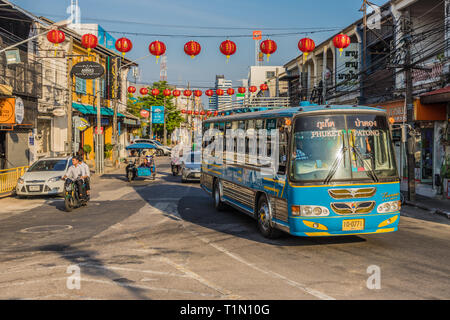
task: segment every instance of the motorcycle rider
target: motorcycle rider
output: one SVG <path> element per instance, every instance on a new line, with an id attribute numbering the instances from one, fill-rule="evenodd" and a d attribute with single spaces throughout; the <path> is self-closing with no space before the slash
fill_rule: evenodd
<path id="1" fill-rule="evenodd" d="M 63 180 L 69 179 L 75 182 L 75 184 L 78 190 L 76 191 L 80 198 L 83 195 L 81 194 L 83 181 L 80 179 L 82 174 L 81 168 L 79 164 L 79 161 L 76 156 L 72 157 L 72 166 L 70 166 L 66 174 L 65 176 L 64 174 Z"/>

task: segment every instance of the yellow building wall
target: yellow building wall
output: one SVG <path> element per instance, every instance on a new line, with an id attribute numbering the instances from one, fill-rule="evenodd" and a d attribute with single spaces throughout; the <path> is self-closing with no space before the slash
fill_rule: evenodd
<path id="1" fill-rule="evenodd" d="M 85 104 L 90 105 L 96 107 L 95 98 L 96 92 L 94 92 L 94 85 L 97 91 L 98 87 L 94 84 L 95 80 L 86 80 L 86 94 L 82 94 L 76 93 L 74 89 L 72 95 L 73 102 Z M 95 122 L 91 122 L 91 126 L 83 132 L 83 140 L 84 144 L 88 144 L 92 147 L 92 151 L 89 155 L 89 159 L 95 159 L 94 144 L 94 134 Z M 98 53 L 97 54 L 94 49 L 90 54 L 90 57 L 73 57 L 73 65 L 79 62 L 86 61 L 96 61 Z M 105 145 L 107 143 L 112 143 L 112 125 L 104 126 Z M 83 47 L 77 44 L 73 44 L 73 55 L 87 55 L 87 50 Z M 112 105 L 110 100 L 103 100 L 103 104 L 102 107 L 109 107 Z M 101 57 L 100 58 L 100 64 L 106 69 L 106 59 Z M 74 76 L 72 80 L 74 88 L 76 81 Z M 112 117 L 108 117 L 111 124 L 112 122 Z"/>

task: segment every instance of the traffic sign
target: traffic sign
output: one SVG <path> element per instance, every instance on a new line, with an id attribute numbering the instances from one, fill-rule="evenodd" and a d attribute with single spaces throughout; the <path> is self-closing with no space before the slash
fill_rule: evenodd
<path id="1" fill-rule="evenodd" d="M 97 126 L 96 128 L 95 126 L 95 134 L 99 134 L 102 135 L 103 133 L 103 127 L 102 127 L 98 128 L 100 129 L 99 131 Z"/>

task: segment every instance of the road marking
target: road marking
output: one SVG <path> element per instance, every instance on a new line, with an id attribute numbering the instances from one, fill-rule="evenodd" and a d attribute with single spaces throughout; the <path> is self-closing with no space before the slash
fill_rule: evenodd
<path id="1" fill-rule="evenodd" d="M 282 280 L 286 282 L 286 283 L 299 289 L 322 300 L 334 300 L 336 299 L 323 293 L 319 291 L 308 287 L 302 284 L 292 280 L 282 275 L 275 272 L 263 269 L 250 262 L 247 261 L 237 255 L 232 253 L 226 249 L 213 243 L 209 240 L 201 236 L 195 231 L 187 229 L 184 225 L 186 230 L 203 242 L 222 252 L 227 255 L 233 259 L 238 261 L 258 271 L 271 276 Z"/>
<path id="2" fill-rule="evenodd" d="M 232 292 L 226 289 L 220 287 L 214 284 L 202 277 L 196 273 L 179 264 L 178 264 L 171 260 L 166 257 L 161 257 L 159 260 L 168 264 L 187 275 L 193 279 L 214 290 L 218 292 L 227 299 L 237 300 L 240 299 L 244 299 L 238 295 L 233 294 Z"/>

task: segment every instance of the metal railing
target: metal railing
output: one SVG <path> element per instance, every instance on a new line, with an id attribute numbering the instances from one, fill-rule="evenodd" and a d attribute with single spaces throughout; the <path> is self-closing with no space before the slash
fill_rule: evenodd
<path id="1" fill-rule="evenodd" d="M 242 100 L 231 102 L 233 103 L 225 104 L 221 105 L 218 110 L 220 112 L 232 111 L 236 109 L 258 109 L 262 108 L 273 109 L 286 108 L 290 107 L 289 97 L 254 97 L 252 98 L 246 98 Z"/>
<path id="2" fill-rule="evenodd" d="M 4 170 L 0 170 L 0 195 L 3 195 L 14 190 L 17 184 L 18 179 L 23 175 L 28 167 L 29 166 L 23 166 L 25 167 L 20 167 L 9 169 Z"/>

